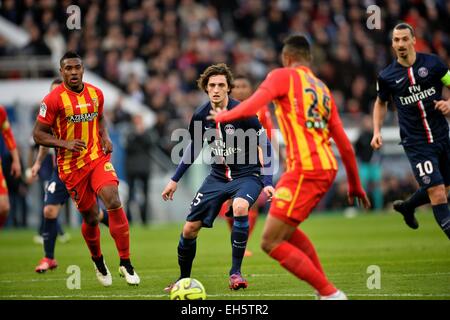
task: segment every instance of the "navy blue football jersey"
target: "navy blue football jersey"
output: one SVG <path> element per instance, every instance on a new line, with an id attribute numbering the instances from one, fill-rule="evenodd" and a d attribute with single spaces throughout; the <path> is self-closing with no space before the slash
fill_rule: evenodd
<path id="1" fill-rule="evenodd" d="M 260 177 L 261 172 L 261 166 L 257 147 L 262 143 L 266 144 L 262 150 L 267 150 L 266 155 L 271 156 L 270 145 L 263 127 L 256 116 L 227 123 L 216 123 L 206 118 L 210 115 L 211 103 L 207 102 L 196 110 L 193 115 L 189 126 L 189 130 L 193 147 L 191 161 L 196 158 L 202 149 L 205 139 L 211 152 L 212 163 L 211 164 L 211 175 L 229 181 L 240 177 L 252 175 Z M 241 102 L 230 98 L 226 109 L 231 110 Z"/>
<path id="2" fill-rule="evenodd" d="M 397 109 L 399 122 L 401 142 L 404 145 L 410 145 L 422 143 L 432 143 L 449 137 L 449 127 L 445 117 L 442 113 L 434 108 L 434 100 L 438 101 L 442 99 L 442 92 L 443 84 L 441 80 L 448 72 L 448 68 L 437 56 L 423 53 L 416 53 L 416 62 L 410 67 L 405 67 L 400 64 L 396 60 L 379 73 L 377 81 L 377 89 L 378 97 L 383 101 L 387 101 L 392 97 Z"/>

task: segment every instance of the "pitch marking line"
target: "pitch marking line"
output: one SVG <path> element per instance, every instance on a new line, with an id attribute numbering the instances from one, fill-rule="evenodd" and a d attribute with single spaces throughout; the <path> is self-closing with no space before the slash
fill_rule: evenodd
<path id="1" fill-rule="evenodd" d="M 74 298 L 103 298 L 107 299 L 118 298 L 167 298 L 168 294 L 147 294 L 125 295 L 98 295 L 95 294 L 91 295 L 4 295 L 0 295 L 3 298 L 19 298 L 42 299 L 51 299 Z M 372 294 L 360 293 L 348 294 L 349 297 L 419 297 L 450 297 L 450 291 L 449 293 L 435 294 L 406 293 L 380 294 Z M 211 294 L 206 296 L 213 298 L 216 297 L 315 297 L 315 294 L 278 294 L 263 293 L 259 294 Z"/>

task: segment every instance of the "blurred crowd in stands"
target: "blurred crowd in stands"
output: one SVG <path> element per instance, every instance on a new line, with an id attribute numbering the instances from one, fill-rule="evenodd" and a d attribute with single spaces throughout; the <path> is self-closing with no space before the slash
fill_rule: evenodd
<path id="1" fill-rule="evenodd" d="M 153 131 L 157 147 L 167 154 L 172 150 L 171 133 L 175 128 L 186 127 L 194 109 L 208 97 L 197 89 L 196 80 L 201 72 L 211 63 L 226 62 L 235 73 L 250 77 L 256 85 L 271 69 L 280 66 L 278 52 L 287 34 L 300 33 L 307 35 L 313 45 L 315 72 L 331 88 L 346 125 L 353 126 L 358 125 L 364 115 L 370 114 L 376 94 L 375 87 L 376 74 L 393 59 L 391 50 L 390 31 L 397 22 L 404 21 L 412 25 L 416 31 L 417 51 L 436 53 L 450 65 L 450 1 L 436 0 L 373 1 L 367 0 L 332 0 L 328 1 L 294 0 L 106 0 L 57 1 L 53 0 L 5 0 L 1 2 L 0 15 L 27 31 L 32 41 L 22 50 L 13 49 L 0 35 L 0 56 L 35 55 L 49 55 L 56 63 L 66 50 L 77 51 L 84 58 L 85 67 L 106 79 L 155 112 L 157 121 Z M 124 111 L 119 101 L 108 114 L 113 124 L 132 125 L 132 115 Z M 69 30 L 66 24 L 69 16 L 66 10 L 73 3 L 81 9 L 81 25 L 79 30 Z M 380 6 L 380 29 L 369 29 L 366 24 L 368 18 L 367 7 L 373 4 Z M 401 181 L 384 180 L 383 192 L 389 197 L 393 185 Z"/>

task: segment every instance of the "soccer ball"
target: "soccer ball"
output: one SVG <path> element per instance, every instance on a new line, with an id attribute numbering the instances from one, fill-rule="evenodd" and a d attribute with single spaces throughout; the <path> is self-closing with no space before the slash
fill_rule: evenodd
<path id="1" fill-rule="evenodd" d="M 182 278 L 176 282 L 170 292 L 170 300 L 206 300 L 206 292 L 204 287 L 201 282 L 195 279 L 191 278 Z"/>

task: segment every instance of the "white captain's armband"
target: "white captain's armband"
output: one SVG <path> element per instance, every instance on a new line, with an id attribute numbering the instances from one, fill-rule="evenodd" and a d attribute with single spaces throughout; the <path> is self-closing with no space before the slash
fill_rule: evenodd
<path id="1" fill-rule="evenodd" d="M 441 78 L 442 83 L 446 86 L 448 86 L 446 87 L 450 86 L 450 70 L 448 70 L 446 74 Z"/>

